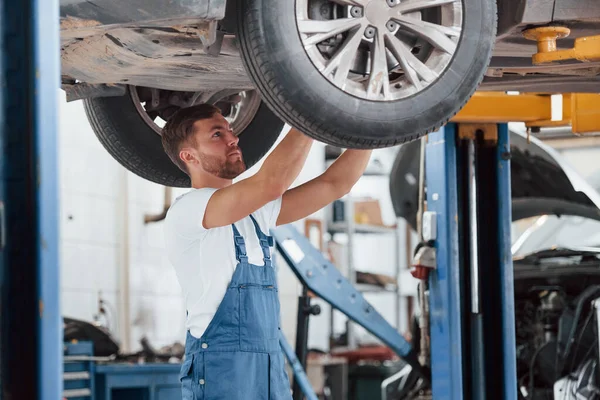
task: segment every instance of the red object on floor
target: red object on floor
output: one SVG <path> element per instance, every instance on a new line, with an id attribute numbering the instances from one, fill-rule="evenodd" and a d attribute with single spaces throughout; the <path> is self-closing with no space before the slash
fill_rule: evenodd
<path id="1" fill-rule="evenodd" d="M 340 357 L 347 359 L 348 363 L 355 363 L 359 361 L 376 361 L 395 360 L 399 358 L 388 346 L 365 346 L 352 350 L 341 348 L 332 350 L 331 353 L 333 356 Z"/>

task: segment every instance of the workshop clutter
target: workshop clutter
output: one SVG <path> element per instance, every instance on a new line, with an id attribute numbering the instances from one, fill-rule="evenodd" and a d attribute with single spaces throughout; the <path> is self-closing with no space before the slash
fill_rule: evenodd
<path id="1" fill-rule="evenodd" d="M 374 199 L 370 200 L 366 200 L 355 202 L 354 207 L 355 212 L 354 216 L 354 220 L 356 223 L 374 225 L 385 226 L 383 222 L 382 217 L 381 208 L 378 200 Z"/>
<path id="2" fill-rule="evenodd" d="M 356 199 L 351 202 L 354 210 L 353 220 L 355 224 L 373 225 L 383 227 L 393 227 L 384 223 L 382 216 L 381 206 L 378 199 L 366 198 L 361 199 Z M 345 200 L 336 200 L 333 204 L 333 209 L 332 222 L 346 222 L 346 207 Z"/>

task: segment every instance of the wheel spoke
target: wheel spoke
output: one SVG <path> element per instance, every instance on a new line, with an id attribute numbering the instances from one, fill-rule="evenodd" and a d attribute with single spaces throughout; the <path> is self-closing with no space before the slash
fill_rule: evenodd
<path id="1" fill-rule="evenodd" d="M 453 55 L 456 49 L 457 45 L 449 36 L 454 37 L 460 36 L 460 30 L 457 28 L 450 28 L 411 18 L 407 18 L 406 16 L 402 16 L 393 18 L 400 23 L 402 27 L 412 31 L 425 39 L 430 43 L 436 47 L 451 55 Z"/>
<path id="2" fill-rule="evenodd" d="M 302 20 L 298 21 L 298 28 L 301 34 L 314 34 L 303 41 L 305 46 L 310 46 L 321 42 L 335 35 L 345 32 L 362 24 L 361 19 L 353 18 L 343 18 L 345 19 L 327 20 L 322 21 L 318 20 Z"/>
<path id="3" fill-rule="evenodd" d="M 351 67 L 354 60 L 366 26 L 360 26 L 359 29 L 354 30 L 342 45 L 331 59 L 323 71 L 326 76 L 329 76 L 335 69 L 335 73 L 333 78 L 335 83 L 341 86 L 344 85 L 349 73 Z"/>
<path id="4" fill-rule="evenodd" d="M 368 4 L 369 0 L 330 0 L 333 2 L 341 5 L 352 6 L 365 6 Z"/>
<path id="5" fill-rule="evenodd" d="M 378 32 L 373 41 L 371 55 L 371 66 L 367 90 L 367 99 L 375 99 L 379 97 L 383 88 L 384 97 L 389 97 L 390 95 L 389 80 L 386 53 L 385 41 L 383 32 Z"/>
<path id="6" fill-rule="evenodd" d="M 411 52 L 398 38 L 391 34 L 388 34 L 387 37 L 390 50 L 394 56 L 399 62 L 409 81 L 419 90 L 423 87 L 421 80 L 429 83 L 436 79 L 438 75 L 411 53 Z"/>
<path id="7" fill-rule="evenodd" d="M 395 18 L 396 20 L 405 24 L 412 25 L 416 25 L 426 27 L 440 32 L 444 35 L 449 37 L 456 38 L 460 37 L 461 29 L 457 27 L 448 27 L 436 24 L 411 17 L 406 15 L 399 17 Z"/>
<path id="8" fill-rule="evenodd" d="M 318 6 L 333 7 L 341 12 L 330 16 L 330 20 L 309 19 L 307 15 L 313 11 L 317 4 L 309 4 L 309 0 L 297 0 L 296 27 L 306 54 L 320 74 L 339 89 L 356 97 L 371 101 L 390 101 L 405 98 L 425 89 L 436 81 L 451 63 L 458 47 L 462 32 L 461 26 L 464 12 L 461 0 L 318 0 Z M 426 15 L 428 10 L 443 13 L 441 21 L 432 22 Z M 416 55 L 418 49 L 424 49 Z M 394 33 L 398 28 L 401 33 Z M 357 18 L 349 18 L 352 14 Z"/>
<path id="9" fill-rule="evenodd" d="M 405 14 L 425 9 L 444 5 L 453 3 L 458 0 L 419 0 L 415 1 L 403 2 L 393 7 L 392 12 L 401 14 Z"/>

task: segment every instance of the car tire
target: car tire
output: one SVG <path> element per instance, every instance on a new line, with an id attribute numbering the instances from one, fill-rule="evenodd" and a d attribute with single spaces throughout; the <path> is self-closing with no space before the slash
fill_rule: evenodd
<path id="1" fill-rule="evenodd" d="M 413 230 L 417 231 L 417 215 L 419 207 L 419 185 L 421 161 L 421 141 L 414 141 L 400 146 L 397 153 L 391 168 L 389 178 L 389 191 L 392 204 L 396 217 L 404 219 Z"/>
<path id="2" fill-rule="evenodd" d="M 261 94 L 263 99 L 280 118 L 310 136 L 325 143 L 346 148 L 362 148 L 367 149 L 388 147 L 416 139 L 425 134 L 437 130 L 459 111 L 470 98 L 482 80 L 490 59 L 496 32 L 496 0 L 462 0 L 462 32 L 453 56 L 444 71 L 424 89 L 407 97 L 388 101 L 372 101 L 349 94 L 330 82 L 314 65 L 304 48 L 297 26 L 294 1 L 250 0 L 237 0 L 237 27 L 242 59 L 248 74 Z"/>
<path id="3" fill-rule="evenodd" d="M 123 96 L 94 98 L 84 100 L 84 108 L 94 133 L 104 147 L 114 159 L 131 172 L 143 178 L 161 185 L 172 187 L 190 187 L 190 178 L 178 168 L 164 152 L 160 137 L 156 132 L 141 116 L 134 104 L 130 92 Z M 251 167 L 261 159 L 274 144 L 281 132 L 284 124 L 263 102 L 259 107 L 253 119 L 243 131 L 238 135 L 240 139 L 239 143 L 247 168 Z"/>

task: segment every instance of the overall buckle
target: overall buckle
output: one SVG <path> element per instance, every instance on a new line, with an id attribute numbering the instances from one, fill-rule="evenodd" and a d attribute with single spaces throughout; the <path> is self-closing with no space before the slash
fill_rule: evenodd
<path id="1" fill-rule="evenodd" d="M 273 247 L 274 243 L 274 240 L 272 236 L 267 236 L 264 238 L 260 239 L 260 242 L 261 246 L 272 247 Z"/>

